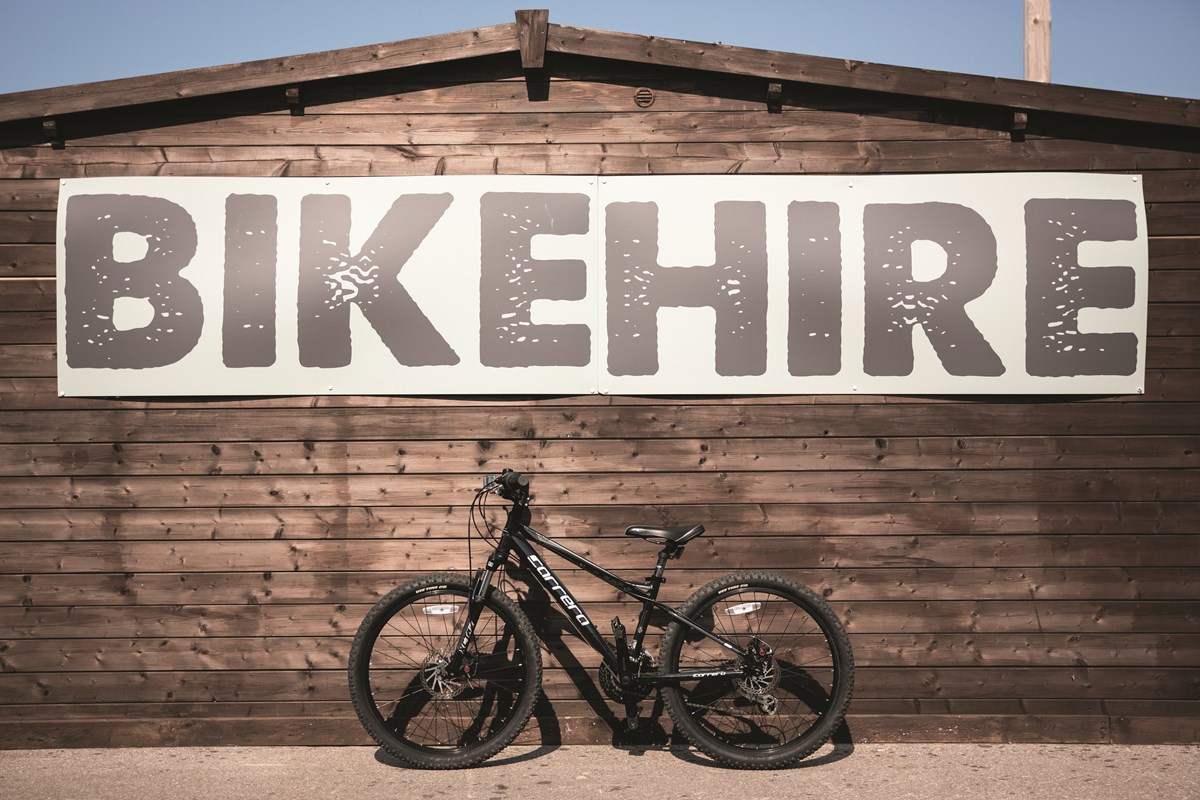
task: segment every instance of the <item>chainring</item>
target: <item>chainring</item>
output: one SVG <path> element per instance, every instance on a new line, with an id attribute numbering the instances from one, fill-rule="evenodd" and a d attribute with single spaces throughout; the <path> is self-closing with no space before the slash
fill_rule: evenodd
<path id="1" fill-rule="evenodd" d="M 607 663 L 602 663 L 599 669 L 599 681 L 602 689 L 607 697 L 613 701 L 622 703 L 639 701 L 648 697 L 654 691 L 652 686 L 635 684 L 625 687 L 621 685 L 615 673 Z M 653 658 L 648 654 L 643 653 L 640 659 L 638 673 L 654 672 L 657 667 Z"/>

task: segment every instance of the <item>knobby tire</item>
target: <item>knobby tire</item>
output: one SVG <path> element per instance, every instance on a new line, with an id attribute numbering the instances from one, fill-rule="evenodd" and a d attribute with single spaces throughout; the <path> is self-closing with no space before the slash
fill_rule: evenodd
<path id="1" fill-rule="evenodd" d="M 351 647 L 348 670 L 351 699 L 361 723 L 384 750 L 407 765 L 430 769 L 462 768 L 482 762 L 509 745 L 527 724 L 541 689 L 542 660 L 533 627 L 523 611 L 505 593 L 490 587 L 465 660 L 472 671 L 465 677 L 439 674 L 439 663 L 449 660 L 464 625 L 471 588 L 469 581 L 460 575 L 437 574 L 421 577 L 396 588 L 378 602 L 362 622 Z"/>
<path id="2" fill-rule="evenodd" d="M 700 678 L 662 689 L 675 728 L 716 761 L 739 768 L 770 769 L 789 766 L 814 752 L 830 738 L 843 721 L 853 689 L 854 663 L 846 630 L 824 600 L 799 582 L 769 572 L 746 572 L 727 575 L 700 588 L 678 609 L 685 617 L 745 649 L 754 641 L 767 645 L 772 653 L 758 679 Z M 663 672 L 728 669 L 739 666 L 738 656 L 680 623 L 672 621 L 664 636 L 660 661 Z"/>

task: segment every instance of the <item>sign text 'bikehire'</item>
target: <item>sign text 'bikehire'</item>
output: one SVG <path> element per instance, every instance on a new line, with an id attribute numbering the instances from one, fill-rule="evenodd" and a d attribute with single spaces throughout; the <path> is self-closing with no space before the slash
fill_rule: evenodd
<path id="1" fill-rule="evenodd" d="M 69 395 L 467 394 L 804 394 L 1135 393 L 1142 387 L 1146 347 L 1147 233 L 1141 182 L 1135 175 L 1040 174 L 911 176 L 506 176 L 359 178 L 99 178 L 62 181 L 58 216 L 59 388 Z"/>

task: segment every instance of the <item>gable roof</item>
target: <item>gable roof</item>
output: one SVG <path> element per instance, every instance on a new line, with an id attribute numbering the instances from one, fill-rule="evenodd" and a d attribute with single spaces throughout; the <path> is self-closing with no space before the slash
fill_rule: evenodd
<path id="1" fill-rule="evenodd" d="M 545 11 L 539 14 L 546 28 L 545 51 L 761 78 L 997 106 L 1022 111 L 1042 111 L 1173 126 L 1200 127 L 1200 101 L 895 66 L 560 25 L 545 23 Z M 0 95 L 0 122 L 24 120 L 267 87 L 289 85 L 508 52 L 529 52 L 528 12 L 517 12 L 519 24 L 511 23 L 408 40 L 264 60 Z"/>
<path id="2" fill-rule="evenodd" d="M 517 49 L 516 26 L 510 23 L 459 32 L 394 42 L 233 64 L 0 95 L 0 122 L 106 109 L 276 86 L 282 86 L 513 51 Z"/>

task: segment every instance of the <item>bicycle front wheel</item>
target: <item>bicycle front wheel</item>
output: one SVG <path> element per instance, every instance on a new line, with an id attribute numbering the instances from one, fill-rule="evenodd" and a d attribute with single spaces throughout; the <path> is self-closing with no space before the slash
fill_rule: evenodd
<path id="1" fill-rule="evenodd" d="M 444 574 L 427 576 L 402 585 L 380 600 L 364 619 L 352 645 L 349 662 L 349 681 L 353 704 L 363 726 L 388 753 L 412 766 L 440 769 L 467 767 L 489 758 L 511 742 L 527 723 L 540 690 L 541 656 L 528 618 L 505 593 L 491 589 L 470 638 L 461 675 L 448 674 L 445 669 L 466 625 L 471 587 L 462 577 Z"/>
<path id="2" fill-rule="evenodd" d="M 760 769 L 786 767 L 807 756 L 827 741 L 843 720 L 851 695 L 854 676 L 853 658 L 845 629 L 823 599 L 796 581 L 769 573 L 735 573 L 713 581 L 695 592 L 678 610 L 693 623 L 753 653 L 745 678 L 703 677 L 662 689 L 675 727 L 712 758 L 732 766 Z M 663 672 L 695 672 L 740 669 L 747 663 L 721 645 L 680 622 L 672 622 L 664 636 L 661 660 Z"/>

